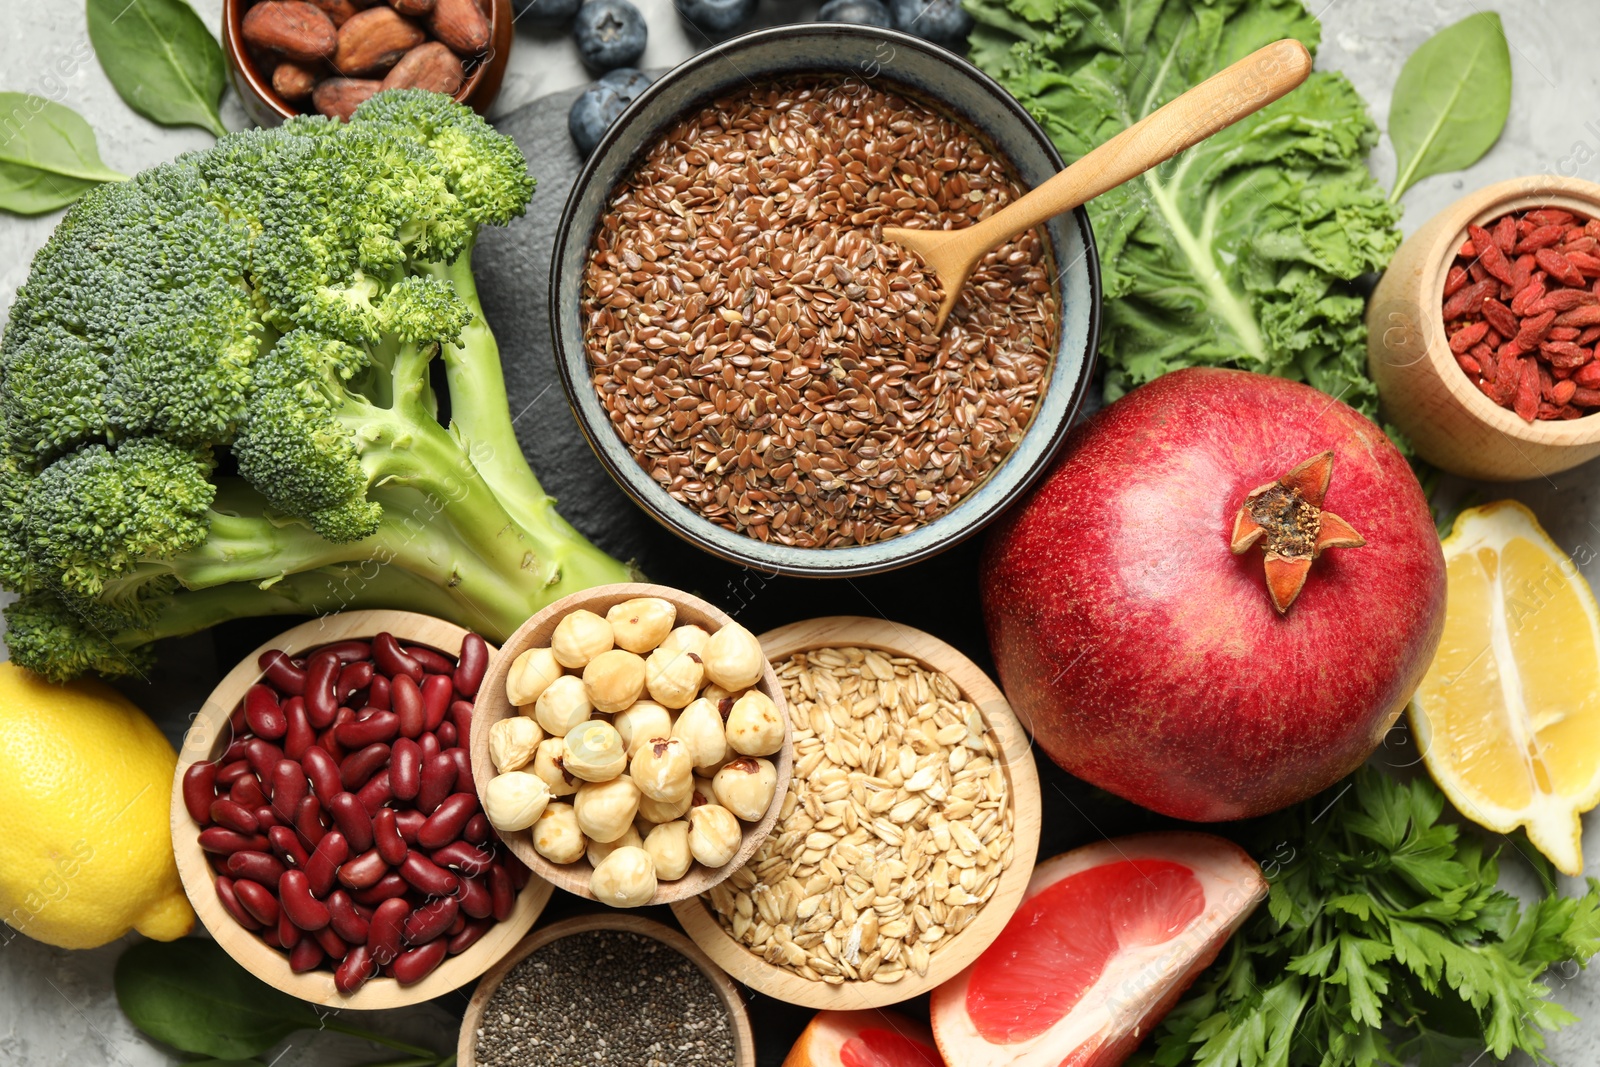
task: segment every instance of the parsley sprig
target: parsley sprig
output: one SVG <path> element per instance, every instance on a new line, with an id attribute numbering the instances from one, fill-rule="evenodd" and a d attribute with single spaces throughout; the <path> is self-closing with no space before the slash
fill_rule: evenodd
<path id="1" fill-rule="evenodd" d="M 1366 768 L 1325 795 L 1282 813 L 1264 826 L 1264 868 L 1271 886 L 1266 906 L 1247 921 L 1133 1062 L 1160 1067 L 1370 1067 L 1377 1064 L 1453 1067 L 1468 1053 L 1486 1048 L 1499 1059 L 1518 1049 L 1544 1064 L 1545 1034 L 1576 1018 L 1551 998 L 1544 972 L 1559 962 L 1585 963 L 1600 947 L 1600 883 L 1592 879 L 1582 898 L 1551 893 L 1527 905 L 1498 887 L 1497 857 L 1441 819 L 1446 799 L 1425 777 L 1406 784 Z"/>

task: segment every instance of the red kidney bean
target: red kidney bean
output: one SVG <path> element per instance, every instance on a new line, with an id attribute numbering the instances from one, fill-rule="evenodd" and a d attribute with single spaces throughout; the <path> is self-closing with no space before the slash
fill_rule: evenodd
<path id="1" fill-rule="evenodd" d="M 420 689 L 425 713 L 423 731 L 434 731 L 444 722 L 447 711 L 455 692 L 454 684 L 450 676 L 439 674 L 429 674 L 424 680 Z"/>
<path id="2" fill-rule="evenodd" d="M 264 927 L 272 927 L 278 924 L 280 913 L 279 903 L 268 888 L 254 881 L 236 881 L 233 886 L 234 892 L 240 904 Z"/>
<path id="3" fill-rule="evenodd" d="M 377 973 L 377 965 L 373 960 L 366 945 L 358 945 L 350 949 L 335 971 L 335 987 L 341 994 L 352 995 Z"/>
<path id="4" fill-rule="evenodd" d="M 307 796 L 301 800 L 295 814 L 294 826 L 302 842 L 309 848 L 315 848 L 322 840 L 328 829 L 322 819 L 322 809 L 320 803 L 315 796 Z"/>
<path id="5" fill-rule="evenodd" d="M 359 716 L 335 727 L 335 735 L 341 745 L 351 749 L 360 749 L 375 743 L 392 742 L 400 732 L 400 718 L 394 712 L 369 709 L 370 714 L 363 718 Z"/>
<path id="6" fill-rule="evenodd" d="M 275 766 L 284 756 L 280 747 L 260 738 L 252 738 L 247 743 L 245 753 L 249 766 L 259 780 L 265 781 L 269 779 Z"/>
<path id="7" fill-rule="evenodd" d="M 253 813 L 256 818 L 261 832 L 265 832 L 272 827 L 280 825 L 281 821 L 272 807 L 264 805 L 256 808 Z"/>
<path id="8" fill-rule="evenodd" d="M 325 728 L 332 722 L 339 705 L 334 686 L 342 666 L 337 656 L 326 652 L 318 652 L 310 658 L 306 671 L 306 680 L 304 695 L 308 718 L 312 725 L 320 730 Z"/>
<path id="9" fill-rule="evenodd" d="M 465 748 L 461 747 L 447 749 L 444 754 L 450 757 L 455 763 L 457 770 L 455 782 L 455 792 L 475 793 L 475 784 L 473 778 L 469 753 Z"/>
<path id="10" fill-rule="evenodd" d="M 243 805 L 228 798 L 218 798 L 212 802 L 210 812 L 211 822 L 244 835 L 254 835 L 260 828 L 259 822 L 252 811 Z"/>
<path id="11" fill-rule="evenodd" d="M 252 775 L 241 778 L 234 782 L 229 791 L 228 798 L 247 808 L 253 808 L 266 802 L 266 797 L 260 782 Z"/>
<path id="12" fill-rule="evenodd" d="M 415 846 L 417 842 L 417 833 L 427 818 L 422 812 L 412 809 L 396 810 L 396 827 L 403 841 L 409 846 Z"/>
<path id="13" fill-rule="evenodd" d="M 403 861 L 408 850 L 408 846 L 398 831 L 395 811 L 391 808 L 385 807 L 379 809 L 371 819 L 372 833 L 374 845 L 387 864 L 392 867 Z"/>
<path id="14" fill-rule="evenodd" d="M 369 815 L 373 814 L 393 797 L 389 771 L 385 769 L 380 771 L 364 786 L 356 794 Z"/>
<path id="15" fill-rule="evenodd" d="M 339 881 L 349 888 L 358 890 L 372 887 L 390 870 L 376 849 L 371 849 L 347 861 L 339 867 L 337 876 Z"/>
<path id="16" fill-rule="evenodd" d="M 338 728 L 356 717 L 354 709 L 341 707 L 336 713 L 329 727 L 323 730 L 317 742 L 318 746 L 332 756 L 336 762 L 342 762 L 348 753 L 345 747 L 339 742 L 337 732 Z"/>
<path id="17" fill-rule="evenodd" d="M 375 907 L 380 906 L 387 900 L 404 896 L 411 892 L 410 885 L 397 873 L 391 871 L 370 888 L 351 892 L 352 899 L 361 905 Z"/>
<path id="18" fill-rule="evenodd" d="M 402 649 L 392 634 L 385 632 L 377 635 L 372 642 L 372 656 L 379 671 L 392 679 L 400 675 L 409 676 L 413 682 L 420 682 L 424 673 L 422 665 L 414 658 Z"/>
<path id="19" fill-rule="evenodd" d="M 243 834 L 221 827 L 211 827 L 199 832 L 199 843 L 204 851 L 224 855 L 245 851 L 263 851 L 270 846 L 267 838 L 258 834 Z"/>
<path id="20" fill-rule="evenodd" d="M 381 743 L 372 743 L 346 757 L 339 767 L 339 776 L 344 790 L 357 791 L 370 780 L 376 772 L 389 762 L 391 750 L 389 745 Z"/>
<path id="21" fill-rule="evenodd" d="M 457 740 L 463 742 L 470 737 L 473 710 L 473 706 L 469 701 L 457 700 L 451 703 L 449 711 L 449 718 L 455 727 Z"/>
<path id="22" fill-rule="evenodd" d="M 262 851 L 241 851 L 229 854 L 226 865 L 229 874 L 237 882 L 245 880 L 276 890 L 286 869 L 283 863 L 270 853 Z"/>
<path id="23" fill-rule="evenodd" d="M 457 892 L 461 880 L 455 875 L 413 850 L 398 867 L 398 871 L 407 882 L 427 896 L 449 896 Z"/>
<path id="24" fill-rule="evenodd" d="M 366 944 L 368 940 L 369 925 L 367 920 L 360 915 L 349 895 L 343 890 L 335 890 L 328 895 L 326 902 L 330 913 L 330 926 L 341 939 L 352 945 Z"/>
<path id="25" fill-rule="evenodd" d="M 315 969 L 320 965 L 326 954 L 315 939 L 302 939 L 289 953 L 289 962 L 292 972 L 298 974 L 305 973 Z"/>
<path id="26" fill-rule="evenodd" d="M 304 868 L 309 859 L 309 854 L 299 840 L 296 831 L 288 826 L 271 827 L 267 832 L 274 853 L 288 866 Z"/>
<path id="27" fill-rule="evenodd" d="M 279 649 L 271 649 L 258 656 L 258 667 L 266 678 L 279 692 L 293 696 L 302 695 L 305 689 L 306 676 L 303 670 L 295 666 L 288 654 Z"/>
<path id="28" fill-rule="evenodd" d="M 456 792 L 441 802 L 418 831 L 417 840 L 419 847 L 426 849 L 437 849 L 459 839 L 466 822 L 479 811 L 476 793 Z"/>
<path id="29" fill-rule="evenodd" d="M 340 767 L 326 751 L 320 748 L 314 747 L 307 750 L 301 761 L 303 767 L 309 779 L 311 788 L 317 799 L 325 805 L 332 796 L 344 791 L 340 774 Z"/>
<path id="30" fill-rule="evenodd" d="M 305 939 L 304 933 L 289 920 L 287 915 L 283 914 L 280 905 L 276 933 L 280 946 L 287 950 L 292 950 Z"/>
<path id="31" fill-rule="evenodd" d="M 402 650 L 418 662 L 427 673 L 452 677 L 457 664 L 452 659 L 428 647 L 419 645 L 402 645 Z M 416 680 L 420 685 L 425 679 L 419 676 Z"/>
<path id="32" fill-rule="evenodd" d="M 354 794 L 343 791 L 331 798 L 325 806 L 339 831 L 343 834 L 353 853 L 362 853 L 373 847 L 373 821 Z"/>
<path id="33" fill-rule="evenodd" d="M 493 903 L 492 894 L 481 881 L 473 878 L 463 878 L 459 898 L 461 911 L 467 916 L 474 919 L 484 919 L 493 915 Z"/>
<path id="34" fill-rule="evenodd" d="M 478 941 L 495 924 L 492 919 L 469 921 L 463 927 L 461 931 L 450 938 L 447 948 L 449 955 L 459 955 Z"/>
<path id="35" fill-rule="evenodd" d="M 278 696 L 274 689 L 269 685 L 258 683 L 249 687 L 244 697 L 245 719 L 250 728 L 260 737 L 275 742 L 285 736 L 287 728 L 287 719 L 280 706 Z"/>
<path id="36" fill-rule="evenodd" d="M 463 930 L 468 920 L 466 916 L 459 914 L 447 932 L 447 937 L 452 937 Z"/>
<path id="37" fill-rule="evenodd" d="M 273 928 L 266 930 L 259 935 L 262 942 L 274 949 L 281 949 L 284 947 L 275 926 Z"/>
<path id="38" fill-rule="evenodd" d="M 500 862 L 510 874 L 513 887 L 516 892 L 520 892 L 528 883 L 532 875 L 528 867 L 512 852 L 506 850 L 500 854 Z"/>
<path id="39" fill-rule="evenodd" d="M 216 794 L 216 783 L 219 765 L 208 760 L 191 764 L 185 771 L 182 780 L 182 794 L 186 810 L 192 819 L 203 827 L 210 823 L 210 805 Z"/>
<path id="40" fill-rule="evenodd" d="M 342 704 L 349 704 L 351 697 L 369 686 L 375 672 L 372 664 L 366 660 L 345 665 L 341 669 L 335 683 L 336 699 Z"/>
<path id="41" fill-rule="evenodd" d="M 315 941 L 326 954 L 335 961 L 344 959 L 349 951 L 349 946 L 328 926 L 317 931 L 311 932 Z"/>
<path id="42" fill-rule="evenodd" d="M 220 766 L 225 767 L 229 764 L 245 758 L 246 747 L 251 739 L 242 725 L 236 731 L 233 738 L 217 761 Z"/>
<path id="43" fill-rule="evenodd" d="M 286 823 L 293 819 L 301 801 L 308 795 L 309 784 L 302 766 L 291 758 L 284 758 L 275 766 L 272 776 L 272 807 Z"/>
<path id="44" fill-rule="evenodd" d="M 489 658 L 487 645 L 483 638 L 475 633 L 469 633 L 463 639 L 455 671 L 453 673 L 453 683 L 456 690 L 469 699 L 475 697 L 487 670 Z"/>
<path id="45" fill-rule="evenodd" d="M 282 707 L 286 720 L 286 729 L 283 745 L 286 757 L 292 760 L 300 760 L 305 752 L 316 742 L 316 734 L 307 717 L 303 697 L 291 697 L 283 703 Z"/>
<path id="46" fill-rule="evenodd" d="M 395 979 L 402 985 L 414 984 L 424 978 L 439 966 L 446 954 L 447 944 L 443 941 L 438 940 L 403 953 L 393 961 L 392 972 Z"/>
<path id="47" fill-rule="evenodd" d="M 280 901 L 285 911 L 295 925 L 308 932 L 320 931 L 330 923 L 330 914 L 326 905 L 314 896 L 306 872 L 298 870 L 288 870 L 279 882 Z"/>
<path id="48" fill-rule="evenodd" d="M 233 710 L 228 717 L 227 722 L 230 734 L 235 737 L 245 732 L 247 725 L 244 718 L 244 711 L 242 701 Z"/>
<path id="49" fill-rule="evenodd" d="M 405 922 L 404 933 L 405 942 L 412 945 L 420 945 L 443 935 L 457 918 L 460 906 L 455 897 L 439 897 L 413 910 Z"/>
<path id="50" fill-rule="evenodd" d="M 400 738 L 395 741 L 391 749 L 391 760 L 389 768 L 391 787 L 396 798 L 405 801 L 413 800 L 417 795 L 420 785 L 420 776 L 422 765 L 422 750 L 416 742 L 406 738 Z"/>
<path id="51" fill-rule="evenodd" d="M 422 752 L 424 763 L 430 758 L 436 755 L 446 747 L 441 742 L 436 732 L 425 732 L 417 740 Z M 440 730 L 444 729 L 450 724 L 441 724 Z"/>
<path id="52" fill-rule="evenodd" d="M 392 684 L 388 678 L 381 674 L 375 674 L 368 689 L 367 704 L 381 710 L 390 710 L 392 706 Z"/>
<path id="53" fill-rule="evenodd" d="M 371 644 L 367 641 L 359 639 L 349 639 L 320 647 L 316 654 L 331 654 L 342 664 L 346 665 L 371 659 L 372 653 Z"/>
<path id="54" fill-rule="evenodd" d="M 399 719 L 401 735 L 414 739 L 423 733 L 426 720 L 426 711 L 422 694 L 416 683 L 409 676 L 401 674 L 392 679 L 392 706 Z"/>
<path id="55" fill-rule="evenodd" d="M 215 780 L 216 786 L 222 789 L 229 789 L 239 779 L 250 776 L 253 772 L 247 760 L 242 758 L 223 762 L 218 771 Z"/>
<path id="56" fill-rule="evenodd" d="M 492 914 L 496 921 L 503 921 L 509 917 L 514 907 L 516 892 L 511 874 L 503 864 L 497 863 L 489 868 L 487 880 L 492 903 Z"/>
<path id="57" fill-rule="evenodd" d="M 484 814 L 480 812 L 469 819 L 463 830 L 463 838 L 468 842 L 475 845 L 482 845 L 489 841 L 490 835 L 490 826 Z"/>
<path id="58" fill-rule="evenodd" d="M 217 877 L 214 882 L 215 891 L 225 910 L 244 928 L 251 931 L 259 931 L 263 925 L 244 908 L 236 893 L 233 881 L 226 877 Z"/>
<path id="59" fill-rule="evenodd" d="M 459 740 L 454 723 L 447 721 L 439 724 L 438 728 L 435 733 L 437 743 L 441 749 L 447 749 L 458 746 Z"/>
<path id="60" fill-rule="evenodd" d="M 431 852 L 430 857 L 436 864 L 456 869 L 467 875 L 476 877 L 486 872 L 493 861 L 492 855 L 474 847 L 464 840 L 457 840 Z"/>
<path id="61" fill-rule="evenodd" d="M 382 964 L 387 964 L 393 961 L 400 951 L 403 930 L 412 909 L 406 900 L 396 897 L 384 901 L 378 905 L 369 923 L 368 945 L 375 960 Z"/>
<path id="62" fill-rule="evenodd" d="M 426 814 L 431 814 L 447 796 L 456 791 L 457 768 L 453 759 L 445 752 L 440 752 L 437 756 L 431 757 L 423 764 L 420 787 L 415 802 L 416 808 Z"/>
<path id="63" fill-rule="evenodd" d="M 312 852 L 303 869 L 308 879 L 311 891 L 319 896 L 325 896 L 333 887 L 337 872 L 350 856 L 347 840 L 337 830 L 326 834 Z"/>

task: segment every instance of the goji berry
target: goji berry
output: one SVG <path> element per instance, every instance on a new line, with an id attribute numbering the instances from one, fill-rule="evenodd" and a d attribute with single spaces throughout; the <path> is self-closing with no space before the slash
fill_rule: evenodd
<path id="1" fill-rule="evenodd" d="M 1459 318 L 1464 315 L 1480 313 L 1483 301 L 1498 291 L 1499 283 L 1493 280 L 1474 282 L 1462 289 L 1447 300 L 1443 309 L 1443 316 L 1446 322 Z"/>
<path id="2" fill-rule="evenodd" d="M 1566 342 L 1575 341 L 1581 332 L 1578 328 L 1570 326 L 1555 325 L 1546 333 L 1546 340 L 1552 342 Z"/>
<path id="3" fill-rule="evenodd" d="M 1484 300 L 1481 307 L 1481 312 L 1485 320 L 1503 337 L 1515 336 L 1519 327 L 1518 318 L 1506 305 L 1491 297 Z"/>
<path id="4" fill-rule="evenodd" d="M 1559 225 L 1563 227 L 1569 226 L 1575 221 L 1575 215 L 1562 209 L 1542 208 L 1528 212 L 1525 217 L 1536 226 L 1547 225 Z"/>
<path id="5" fill-rule="evenodd" d="M 1474 345 L 1483 340 L 1489 328 L 1489 323 L 1482 321 L 1464 327 L 1451 336 L 1449 340 L 1449 347 L 1453 354 L 1461 355 L 1466 352 Z"/>
<path id="6" fill-rule="evenodd" d="M 1574 372 L 1572 379 L 1578 386 L 1585 388 L 1600 388 L 1600 363 L 1591 362 Z"/>
<path id="7" fill-rule="evenodd" d="M 1575 390 L 1571 403 L 1580 407 L 1593 407 L 1600 406 L 1600 390 L 1580 387 Z"/>
<path id="8" fill-rule="evenodd" d="M 1496 224 L 1492 234 L 1492 240 L 1495 247 L 1504 255 L 1510 254 L 1516 242 L 1517 234 L 1516 220 L 1508 215 L 1502 217 Z M 1478 244 L 1475 233 L 1474 240 Z"/>
<path id="9" fill-rule="evenodd" d="M 1535 252 L 1536 263 L 1553 278 L 1569 286 L 1581 287 L 1585 284 L 1582 275 L 1572 264 L 1568 258 L 1550 249 L 1542 249 Z"/>
<path id="10" fill-rule="evenodd" d="M 1533 228 L 1515 245 L 1514 252 L 1518 254 L 1529 253 L 1541 248 L 1551 247 L 1561 242 L 1567 232 L 1562 226 L 1548 225 Z"/>
<path id="11" fill-rule="evenodd" d="M 1546 332 L 1554 322 L 1556 315 L 1555 310 L 1549 310 L 1523 320 L 1520 329 L 1512 340 L 1525 351 L 1535 349 L 1542 340 Z"/>
<path id="12" fill-rule="evenodd" d="M 1532 358 L 1522 359 L 1520 379 L 1512 405 L 1514 412 L 1525 421 L 1531 422 L 1536 418 L 1538 411 L 1540 384 L 1537 361 Z"/>
<path id="13" fill-rule="evenodd" d="M 1577 387 L 1577 383 L 1571 380 L 1556 382 L 1551 391 L 1551 401 L 1558 406 L 1564 406 L 1572 399 Z"/>
<path id="14" fill-rule="evenodd" d="M 1459 265 L 1452 265 L 1447 272 L 1443 295 L 1447 298 L 1452 296 L 1468 283 L 1469 277 L 1467 270 Z"/>
<path id="15" fill-rule="evenodd" d="M 1571 251 L 1567 256 L 1569 262 L 1580 274 L 1591 277 L 1600 276 L 1600 257 L 1591 252 L 1579 251 Z"/>
<path id="16" fill-rule="evenodd" d="M 1533 306 L 1546 295 L 1546 287 L 1544 283 L 1544 277 L 1542 273 L 1536 273 L 1530 280 L 1527 286 L 1517 292 L 1510 303 L 1510 308 L 1515 315 L 1524 316 L 1529 314 Z"/>

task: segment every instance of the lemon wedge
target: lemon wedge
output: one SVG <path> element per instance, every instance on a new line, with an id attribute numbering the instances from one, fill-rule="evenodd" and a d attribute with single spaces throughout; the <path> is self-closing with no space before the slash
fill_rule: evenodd
<path id="1" fill-rule="evenodd" d="M 1437 654 L 1410 707 L 1410 720 L 1427 767 L 1461 814 L 1497 833 L 1525 826 L 1530 841 L 1562 872 L 1577 876 L 1582 870 L 1580 814 L 1600 803 L 1600 607 L 1577 566 L 1550 538 L 1528 509 L 1511 500 L 1465 510 L 1442 545 L 1447 566 L 1448 602 L 1444 633 Z"/>

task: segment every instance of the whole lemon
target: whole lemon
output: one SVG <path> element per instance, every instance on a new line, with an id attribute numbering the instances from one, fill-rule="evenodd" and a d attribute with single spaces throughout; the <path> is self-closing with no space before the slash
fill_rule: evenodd
<path id="1" fill-rule="evenodd" d="M 179 939 L 191 930 L 195 917 L 180 884 L 171 845 L 169 817 L 175 751 L 150 719 L 120 693 L 91 679 L 58 686 L 8 662 L 0 664 L 0 811 L 5 811 L 5 832 L 0 835 L 0 918 L 23 934 L 49 944 L 72 949 L 99 947 L 132 929 L 157 940 Z"/>

